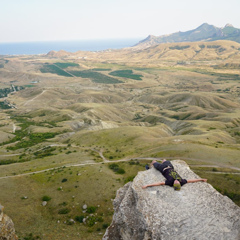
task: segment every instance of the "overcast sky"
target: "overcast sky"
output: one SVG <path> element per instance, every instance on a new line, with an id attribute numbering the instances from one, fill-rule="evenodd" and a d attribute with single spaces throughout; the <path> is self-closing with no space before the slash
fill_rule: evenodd
<path id="1" fill-rule="evenodd" d="M 69 40 L 103 39 L 124 38 L 138 38 L 142 39 L 150 35 L 158 36 L 179 31 L 187 31 L 195 28 L 204 23 L 212 24 L 218 27 L 222 27 L 231 22 L 235 28 L 240 28 L 240 0 L 140 0 L 2 0 L 0 6 L 0 42 L 44 41 Z"/>

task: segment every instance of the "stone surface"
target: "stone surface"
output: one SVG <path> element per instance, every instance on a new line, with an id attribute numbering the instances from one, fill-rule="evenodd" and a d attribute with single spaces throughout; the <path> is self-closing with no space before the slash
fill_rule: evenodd
<path id="1" fill-rule="evenodd" d="M 42 206 L 46 206 L 47 205 L 47 201 L 43 201 L 42 204 Z"/>
<path id="2" fill-rule="evenodd" d="M 211 239 L 232 240 L 240 240 L 240 208 L 227 197 L 220 194 L 209 184 L 204 182 L 193 183 L 189 183 L 183 186 L 180 191 L 175 191 L 172 187 L 166 186 L 159 186 L 142 189 L 141 186 L 152 183 L 164 181 L 165 179 L 160 172 L 152 168 L 152 169 L 144 171 L 138 173 L 133 182 L 129 182 L 125 186 L 118 190 L 114 203 L 114 214 L 113 219 L 102 240 L 174 240 L 183 239 L 207 240 Z M 193 173 L 184 161 L 176 160 L 172 162 L 175 168 L 183 178 L 190 179 L 201 178 Z"/>
<path id="3" fill-rule="evenodd" d="M 0 240 L 17 240 L 18 238 L 15 234 L 15 232 L 14 225 L 12 221 L 7 215 L 3 213 L 3 207 L 0 203 Z"/>

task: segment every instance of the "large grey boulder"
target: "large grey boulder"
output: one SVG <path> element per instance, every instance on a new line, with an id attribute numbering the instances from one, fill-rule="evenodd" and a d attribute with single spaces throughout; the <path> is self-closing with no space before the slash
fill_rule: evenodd
<path id="1" fill-rule="evenodd" d="M 0 204 L 0 240 L 17 240 L 18 238 L 15 233 L 15 230 L 14 225 L 11 219 L 5 214 L 3 212 L 4 207 Z"/>
<path id="2" fill-rule="evenodd" d="M 129 182 L 125 186 L 118 190 L 114 203 L 114 216 L 111 224 L 104 235 L 103 240 L 179 240 L 206 240 L 240 240 L 240 208 L 227 197 L 222 195 L 218 192 L 209 184 L 204 182 L 190 183 L 184 185 L 180 191 L 175 191 L 172 187 L 166 186 L 162 186 L 150 187 L 146 189 L 140 188 L 144 185 L 156 182 L 166 181 L 160 172 L 152 168 L 152 169 L 144 171 L 138 173 L 133 182 Z M 190 179 L 201 178 L 193 173 L 184 161 L 176 160 L 172 162 L 175 168 L 183 178 Z"/>

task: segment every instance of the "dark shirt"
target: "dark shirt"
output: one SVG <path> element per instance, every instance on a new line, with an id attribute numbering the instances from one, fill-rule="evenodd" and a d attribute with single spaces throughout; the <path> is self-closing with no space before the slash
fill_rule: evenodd
<path id="1" fill-rule="evenodd" d="M 171 169 L 166 169 L 168 170 L 164 171 L 163 176 L 166 178 L 165 185 L 173 186 L 175 180 L 178 180 L 180 182 L 181 186 L 187 183 L 187 180 L 186 179 L 182 179 L 181 177 L 175 170 Z"/>
<path id="2" fill-rule="evenodd" d="M 166 185 L 173 186 L 175 180 L 178 180 L 180 182 L 181 186 L 187 183 L 187 181 L 186 179 L 182 179 L 180 175 L 175 171 L 173 166 L 170 161 L 166 161 L 162 163 L 163 164 L 157 162 L 153 164 L 154 167 L 161 172 L 166 179 L 165 184 Z M 170 168 L 167 168 L 168 167 Z M 166 168 L 168 169 L 165 169 Z"/>

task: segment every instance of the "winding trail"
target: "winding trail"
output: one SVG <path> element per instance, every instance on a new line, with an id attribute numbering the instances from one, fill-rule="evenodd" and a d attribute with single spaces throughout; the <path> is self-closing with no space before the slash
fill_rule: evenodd
<path id="1" fill-rule="evenodd" d="M 47 90 L 43 90 L 42 93 L 41 93 L 33 98 L 25 102 L 23 106 L 25 106 L 32 101 L 33 101 L 37 98 L 44 94 Z"/>
<path id="2" fill-rule="evenodd" d="M 0 180 L 3 179 L 18 177 L 24 176 L 41 173 L 53 170 L 56 170 L 65 167 L 75 167 L 91 165 L 99 165 L 103 163 L 108 163 L 125 162 L 133 160 L 152 160 L 160 161 L 165 158 L 163 157 L 159 158 L 145 157 L 147 158 L 142 157 L 124 158 L 125 159 L 113 160 L 109 160 L 104 157 L 102 148 L 101 150 L 91 149 L 93 151 L 97 152 L 101 158 L 102 158 L 103 162 L 88 162 L 76 164 L 69 164 L 58 167 L 50 168 L 42 170 L 26 173 L 19 174 L 1 177 L 0 176 Z M 231 169 L 240 171 L 240 168 L 222 165 L 196 165 L 194 166 L 203 167 L 223 167 Z M 181 160 L 201 161 L 203 160 L 201 159 L 187 158 L 181 157 Z M 227 174 L 230 172 L 215 172 L 211 171 L 211 173 L 218 174 Z M 173 157 L 166 157 L 166 159 L 170 160 L 174 160 L 179 158 Z M 60 145 L 56 144 L 52 144 L 48 146 L 68 146 L 64 144 Z M 240 174 L 240 173 L 230 173 L 233 174 Z M 73 145 L 72 147 L 79 147 L 74 145 Z M 40 149 L 41 150 L 47 147 L 46 145 L 44 148 Z"/>

